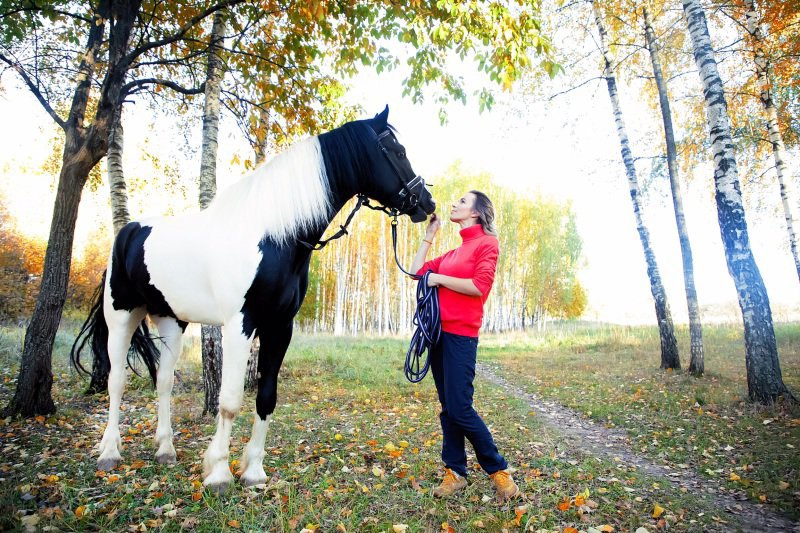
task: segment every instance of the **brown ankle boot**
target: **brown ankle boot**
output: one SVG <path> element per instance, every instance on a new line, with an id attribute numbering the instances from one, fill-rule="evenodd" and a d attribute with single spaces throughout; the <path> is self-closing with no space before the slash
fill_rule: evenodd
<path id="1" fill-rule="evenodd" d="M 520 490 L 507 470 L 501 470 L 489 475 L 494 484 L 498 500 L 502 501 L 513 498 L 519 494 Z"/>
<path id="2" fill-rule="evenodd" d="M 445 474 L 441 484 L 433 490 L 433 495 L 436 497 L 448 497 L 467 486 L 466 478 L 460 476 L 448 468 L 445 468 Z"/>

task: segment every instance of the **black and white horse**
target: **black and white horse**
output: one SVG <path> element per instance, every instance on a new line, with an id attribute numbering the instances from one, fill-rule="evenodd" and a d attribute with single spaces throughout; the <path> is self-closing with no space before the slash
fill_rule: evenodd
<path id="1" fill-rule="evenodd" d="M 260 337 L 258 392 L 252 434 L 241 461 L 241 482 L 246 485 L 262 483 L 267 479 L 262 463 L 267 429 L 277 400 L 277 376 L 292 335 L 293 321 L 306 294 L 311 250 L 307 243 L 317 243 L 335 214 L 355 195 L 365 196 L 419 223 L 436 208 L 423 180 L 415 174 L 388 121 L 388 108 L 372 119 L 351 122 L 329 132 L 298 143 L 218 194 L 208 208 L 201 212 L 129 223 L 116 236 L 100 295 L 73 350 L 73 362 L 80 368 L 79 354 L 83 344 L 91 345 L 95 364 L 109 368 L 108 385 L 110 405 L 108 423 L 99 446 L 98 469 L 108 471 L 121 462 L 119 420 L 120 403 L 127 376 L 126 360 L 131 343 L 150 369 L 159 397 L 156 459 L 163 463 L 176 461 L 170 410 L 174 367 L 181 350 L 182 334 L 188 322 L 222 325 L 223 359 L 217 430 L 204 456 L 204 485 L 223 492 L 233 479 L 229 467 L 229 442 L 233 421 L 241 406 L 247 362 L 253 337 Z M 158 351 L 149 339 L 143 321 L 148 314 L 157 326 Z"/>

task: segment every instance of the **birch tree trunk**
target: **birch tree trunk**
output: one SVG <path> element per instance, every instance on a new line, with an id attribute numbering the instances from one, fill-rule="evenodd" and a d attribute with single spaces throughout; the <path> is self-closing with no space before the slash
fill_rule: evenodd
<path id="1" fill-rule="evenodd" d="M 267 111 L 259 107 L 258 112 L 258 126 L 256 134 L 255 159 L 256 166 L 262 164 L 265 160 L 268 153 L 269 144 L 268 146 L 269 117 Z"/>
<path id="2" fill-rule="evenodd" d="M 123 143 L 122 106 L 120 105 L 115 111 L 109 133 L 109 142 L 107 158 L 107 168 L 109 183 L 113 226 L 115 235 L 131 220 L 128 208 L 128 200 L 122 159 L 123 151 Z"/>
<path id="3" fill-rule="evenodd" d="M 659 327 L 661 347 L 661 369 L 680 369 L 679 353 L 667 297 L 661 279 L 655 256 L 649 241 L 649 233 L 643 221 L 639 199 L 640 195 L 638 181 L 617 92 L 616 79 L 612 69 L 611 56 L 606 43 L 606 31 L 596 1 L 591 1 L 600 37 L 600 46 L 604 61 L 604 77 L 606 81 L 621 147 L 621 154 L 625 166 L 637 229 L 643 249 Z"/>
<path id="4" fill-rule="evenodd" d="M 773 150 L 773 155 L 787 230 L 791 252 L 794 260 L 797 274 L 800 280 L 800 259 L 793 222 L 793 214 L 790 206 L 785 158 L 786 154 L 785 148 L 778 125 L 777 111 L 772 96 L 769 59 L 765 51 L 766 43 L 766 35 L 757 12 L 754 0 L 745 0 L 747 29 L 754 41 L 754 60 L 760 87 L 760 99 L 766 113 L 768 137 Z"/>
<path id="5" fill-rule="evenodd" d="M 748 382 L 748 392 L 751 400 L 770 405 L 781 396 L 794 399 L 783 382 L 781 372 L 768 295 L 751 250 L 739 182 L 726 99 L 714 55 L 703 8 L 698 0 L 683 0 L 683 7 L 704 92 L 705 106 L 714 161 L 715 197 L 720 228 L 728 269 L 736 288 L 743 319 L 746 352 L 745 356 Z"/>
<path id="6" fill-rule="evenodd" d="M 689 371 L 692 375 L 701 376 L 704 372 L 704 358 L 701 320 L 693 269 L 693 256 L 684 212 L 675 141 L 668 93 L 661 66 L 658 44 L 650 21 L 648 9 L 644 6 L 645 33 L 658 92 L 664 128 L 669 176 L 675 217 L 680 245 L 690 328 L 690 345 L 691 355 Z"/>
<path id="7" fill-rule="evenodd" d="M 123 147 L 123 127 L 121 121 L 122 105 L 119 105 L 114 111 L 108 134 L 107 169 L 110 191 L 111 210 L 113 227 L 115 236 L 119 233 L 120 229 L 130 221 L 128 206 L 128 201 L 122 161 Z M 90 394 L 103 393 L 108 390 L 108 369 L 95 362 L 92 367 L 90 381 L 86 392 Z"/>
<path id="8" fill-rule="evenodd" d="M 218 146 L 218 135 L 220 111 L 220 92 L 223 75 L 223 66 L 220 49 L 225 29 L 225 21 L 222 12 L 217 12 L 214 16 L 208 54 L 202 136 L 201 163 L 199 182 L 199 201 L 201 209 L 206 209 L 216 194 L 216 162 Z M 217 415 L 218 409 L 223 355 L 221 328 L 217 326 L 201 325 L 203 373 L 205 396 L 203 414 Z"/>

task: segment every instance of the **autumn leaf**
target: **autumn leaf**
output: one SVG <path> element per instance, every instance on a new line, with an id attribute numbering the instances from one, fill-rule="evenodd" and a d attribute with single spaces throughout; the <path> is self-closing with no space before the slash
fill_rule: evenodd
<path id="1" fill-rule="evenodd" d="M 613 533 L 616 529 L 612 526 L 607 524 L 599 527 L 598 530 L 604 533 Z"/>
<path id="2" fill-rule="evenodd" d="M 394 524 L 392 527 L 392 531 L 395 533 L 405 533 L 408 528 L 408 524 Z"/>
<path id="3" fill-rule="evenodd" d="M 239 521 L 237 520 L 229 520 L 227 523 L 228 526 L 232 528 L 238 529 L 241 527 Z"/>
<path id="4" fill-rule="evenodd" d="M 86 509 L 87 509 L 85 505 L 82 505 L 75 509 L 75 515 L 77 518 L 81 518 L 86 513 Z"/>
<path id="5" fill-rule="evenodd" d="M 572 527 L 566 527 L 563 531 L 563 533 L 579 533 L 577 529 Z"/>
<path id="6" fill-rule="evenodd" d="M 516 517 L 514 521 L 515 525 L 520 526 L 522 517 L 526 514 L 528 509 L 527 506 L 520 506 L 515 508 L 515 513 Z"/>
<path id="7" fill-rule="evenodd" d="M 569 499 L 565 499 L 557 505 L 557 508 L 562 511 L 566 511 L 570 509 L 571 505 L 571 501 Z"/>
<path id="8" fill-rule="evenodd" d="M 665 509 L 659 505 L 655 504 L 653 509 L 652 516 L 654 518 L 658 518 L 664 513 Z"/>
<path id="9" fill-rule="evenodd" d="M 446 522 L 441 523 L 441 530 L 445 533 L 455 533 L 455 529 Z"/>

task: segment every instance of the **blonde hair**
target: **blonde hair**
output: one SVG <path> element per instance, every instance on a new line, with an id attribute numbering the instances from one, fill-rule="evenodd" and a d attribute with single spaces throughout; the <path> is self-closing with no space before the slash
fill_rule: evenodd
<path id="1" fill-rule="evenodd" d="M 490 235 L 497 236 L 498 234 L 494 221 L 495 217 L 495 213 L 493 205 L 487 195 L 482 192 L 475 190 L 468 191 L 475 195 L 475 201 L 472 209 L 478 213 L 478 221 L 481 225 L 485 233 Z"/>

